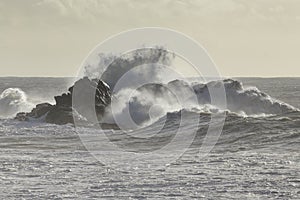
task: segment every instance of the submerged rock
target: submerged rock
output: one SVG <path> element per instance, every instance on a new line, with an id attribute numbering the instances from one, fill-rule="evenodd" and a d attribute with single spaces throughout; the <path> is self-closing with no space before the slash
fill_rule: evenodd
<path id="1" fill-rule="evenodd" d="M 32 111 L 28 113 L 22 112 L 17 114 L 15 118 L 16 119 L 20 121 L 27 121 L 31 118 L 33 118 L 37 119 L 42 117 L 48 113 L 54 106 L 48 103 L 44 103 L 36 105 L 36 107 L 32 109 Z"/>
<path id="2" fill-rule="evenodd" d="M 60 96 L 54 97 L 56 104 L 54 105 L 47 103 L 38 104 L 31 112 L 27 113 L 22 112 L 16 115 L 15 119 L 22 121 L 27 121 L 31 118 L 37 119 L 42 118 L 45 122 L 50 123 L 57 124 L 61 125 L 70 123 L 74 123 L 74 118 L 77 120 L 82 120 L 86 119 L 90 117 L 90 113 L 96 113 L 97 119 L 100 120 L 103 116 L 106 108 L 111 102 L 111 92 L 109 87 L 107 84 L 100 80 L 95 79 L 91 80 L 85 77 L 76 82 L 71 88 L 70 86 L 68 93 L 65 93 Z M 85 104 L 86 101 L 92 94 L 95 98 L 93 104 Z M 80 104 L 77 104 L 75 109 L 72 102 L 74 98 L 79 99 Z M 76 89 L 76 93 L 74 95 L 74 88 Z"/>

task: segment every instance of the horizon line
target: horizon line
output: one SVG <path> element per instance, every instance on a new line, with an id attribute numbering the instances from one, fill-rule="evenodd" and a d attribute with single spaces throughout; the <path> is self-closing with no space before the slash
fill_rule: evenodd
<path id="1" fill-rule="evenodd" d="M 0 78 L 79 78 L 75 76 L 35 76 L 37 75 L 32 76 L 28 75 L 24 76 L 16 75 L 10 75 L 4 76 L 0 75 Z M 223 76 L 220 78 L 300 78 L 300 76 L 245 76 L 241 75 L 243 76 Z M 192 76 L 190 77 L 185 77 L 188 78 L 197 78 Z M 207 75 L 207 78 L 217 78 L 215 77 L 208 77 Z"/>

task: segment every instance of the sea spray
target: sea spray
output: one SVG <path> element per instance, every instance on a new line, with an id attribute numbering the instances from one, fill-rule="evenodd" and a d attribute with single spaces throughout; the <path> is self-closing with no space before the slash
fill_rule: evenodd
<path id="1" fill-rule="evenodd" d="M 98 77 L 109 85 L 112 91 L 112 104 L 106 108 L 106 113 L 103 120 L 104 122 L 113 123 L 118 122 L 118 124 L 125 128 L 136 128 L 150 124 L 169 113 L 184 110 L 194 110 L 213 113 L 226 111 L 238 114 L 244 116 L 265 116 L 281 114 L 299 110 L 292 106 L 277 100 L 256 88 L 245 88 L 241 82 L 233 79 L 227 79 L 207 82 L 191 81 L 196 79 L 186 77 L 181 79 L 163 70 L 161 66 L 165 65 L 171 68 L 174 60 L 176 56 L 162 47 L 149 49 L 140 49 L 121 55 L 110 55 L 100 54 L 98 64 L 94 66 L 87 66 L 85 69 L 85 75 L 91 78 Z M 212 103 L 210 91 L 219 89 L 222 85 L 225 89 L 227 102 L 225 107 L 219 107 Z M 139 83 L 146 83 L 140 87 Z M 117 85 L 121 79 L 122 83 Z M 126 76 L 126 81 L 122 80 Z M 181 102 L 177 101 L 180 97 Z M 122 87 L 115 87 L 116 85 Z"/>
<path id="2" fill-rule="evenodd" d="M 24 112 L 30 111 L 33 107 L 33 104 L 28 101 L 27 96 L 25 93 L 25 92 L 18 88 L 8 88 L 1 93 L 0 98 L 0 117 L 3 118 L 10 118 L 15 116 L 16 114 L 17 113 L 21 111 Z"/>

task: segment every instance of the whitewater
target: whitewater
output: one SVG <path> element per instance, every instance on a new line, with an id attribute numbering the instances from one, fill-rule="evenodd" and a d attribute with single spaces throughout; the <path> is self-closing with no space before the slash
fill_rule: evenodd
<path id="1" fill-rule="evenodd" d="M 300 117 L 298 108 L 300 107 L 300 78 L 243 78 L 223 79 L 226 92 L 227 109 L 220 109 L 211 104 L 206 86 L 218 87 L 219 81 L 197 82 L 193 81 L 173 80 L 157 85 L 149 85 L 139 89 L 134 95 L 133 101 L 128 105 L 117 104 L 121 107 L 128 106 L 132 111 L 133 120 L 140 126 L 129 134 L 153 135 L 157 127 L 163 127 L 156 138 L 145 141 L 138 137 L 129 138 L 118 130 L 106 130 L 110 140 L 133 152 L 151 152 L 164 146 L 173 136 L 173 132 L 178 129 L 180 118 L 185 116 L 182 132 L 196 129 L 194 141 L 179 159 L 166 165 L 163 157 L 156 161 L 164 165 L 158 169 L 147 167 L 131 169 L 134 163 L 126 163 L 127 157 L 121 158 L 124 169 L 117 170 L 100 162 L 89 152 L 72 124 L 56 125 L 44 123 L 42 119 L 25 122 L 20 122 L 13 119 L 16 113 L 22 111 L 30 111 L 35 105 L 46 101 L 53 104 L 53 97 L 66 91 L 74 82 L 74 78 L 0 78 L 0 157 L 0 199 L 7 199 L 147 199 L 299 199 L 300 175 L 300 154 L 299 150 L 300 138 Z M 208 156 L 199 158 L 199 149 L 205 137 L 211 117 L 214 113 L 226 113 L 226 118 L 222 133 L 217 143 Z M 189 90 L 194 90 L 197 95 L 198 107 L 192 106 L 193 102 L 184 107 L 175 105 L 173 94 L 165 90 L 166 86 L 175 87 L 181 95 L 183 91 L 188 102 Z M 93 127 L 83 127 L 85 133 L 93 135 L 99 131 Z M 116 104 L 123 98 L 121 91 L 116 98 Z M 109 110 L 105 120 L 111 120 Z M 188 136 L 182 135 L 182 141 Z M 98 147 L 105 152 L 105 147 Z M 116 113 L 121 117 L 124 113 Z"/>

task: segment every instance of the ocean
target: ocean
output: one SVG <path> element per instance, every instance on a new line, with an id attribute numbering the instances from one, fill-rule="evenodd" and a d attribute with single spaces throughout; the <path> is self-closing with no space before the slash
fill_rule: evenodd
<path id="1" fill-rule="evenodd" d="M 97 137 L 99 130 L 94 127 L 82 127 L 79 132 L 73 124 L 59 125 L 47 124 L 40 120 L 34 120 L 27 122 L 20 122 L 12 118 L 16 113 L 22 111 L 30 111 L 36 104 L 46 102 L 54 103 L 54 96 L 64 93 L 74 82 L 74 78 L 38 78 L 2 77 L 0 83 L 0 199 L 187 199 L 300 199 L 300 111 L 300 78 L 233 78 L 243 84 L 244 92 L 229 89 L 226 93 L 230 108 L 226 112 L 226 118 L 221 135 L 208 155 L 202 157 L 199 150 L 207 132 L 213 109 L 199 110 L 169 111 L 141 129 L 128 133 L 134 135 L 153 135 L 156 128 L 164 124 L 162 129 L 158 132 L 158 136 L 146 142 L 138 137 L 128 138 L 118 130 L 110 131 L 106 133 L 110 140 L 132 154 L 125 154 L 109 150 L 105 145 L 97 147 L 97 152 L 92 153 L 82 134 L 88 134 Z M 177 156 L 177 152 L 163 152 L 169 155 L 155 153 L 154 151 L 165 145 L 179 126 L 183 127 L 179 131 L 178 147 L 191 137 L 190 132 L 194 134 L 192 144 Z M 132 159 L 129 155 L 136 155 L 141 152 L 153 152 L 151 156 L 141 157 L 137 160 Z M 152 156 L 159 167 L 150 166 Z M 165 157 L 174 155 L 177 157 L 170 162 Z M 179 122 L 182 115 L 187 119 L 181 125 Z M 112 162 L 106 160 L 111 154 Z M 104 159 L 100 156 L 105 152 Z M 247 107 L 247 112 L 242 110 Z"/>

